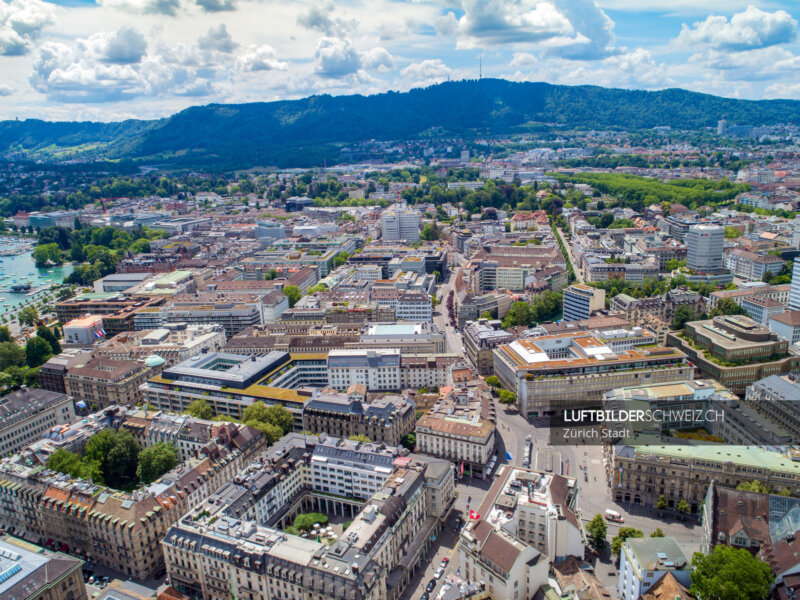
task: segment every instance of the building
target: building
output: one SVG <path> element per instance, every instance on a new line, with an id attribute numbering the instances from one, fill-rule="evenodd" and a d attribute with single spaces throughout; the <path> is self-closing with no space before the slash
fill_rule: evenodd
<path id="1" fill-rule="evenodd" d="M 343 347 L 378 348 L 398 348 L 404 353 L 424 353 L 428 354 L 441 353 L 445 352 L 445 338 L 444 333 L 438 330 L 431 322 L 405 322 L 401 323 L 371 323 L 363 326 L 357 339 L 353 341 L 352 345 L 348 343 Z"/>
<path id="2" fill-rule="evenodd" d="M 152 369 L 141 362 L 128 360 L 118 361 L 101 358 L 94 358 L 83 365 L 77 365 L 69 369 L 64 379 L 67 393 L 77 401 L 82 401 L 88 406 L 96 405 L 102 407 L 112 405 L 133 406 L 142 402 L 143 396 L 140 387 L 152 374 Z"/>
<path id="3" fill-rule="evenodd" d="M 770 330 L 782 338 L 788 340 L 790 345 L 800 342 L 800 311 L 784 311 L 769 318 L 766 324 Z"/>
<path id="4" fill-rule="evenodd" d="M 103 318 L 99 315 L 89 315 L 84 317 L 74 319 L 64 324 L 63 329 L 65 343 L 69 344 L 86 345 L 91 345 L 100 339 L 104 338 L 105 334 L 103 327 Z"/>
<path id="5" fill-rule="evenodd" d="M 757 480 L 768 487 L 780 490 L 787 489 L 795 496 L 800 490 L 800 474 L 792 457 L 786 454 L 755 446 L 672 444 L 659 445 L 648 443 L 641 445 L 620 443 L 610 448 L 606 471 L 615 502 L 640 504 L 650 507 L 655 507 L 661 495 L 686 500 L 692 513 L 696 513 L 704 501 L 708 487 L 713 479 L 720 486 L 735 488 L 741 483 Z"/>
<path id="6" fill-rule="evenodd" d="M 329 385 L 337 390 L 346 390 L 351 386 L 357 384 L 365 386 L 368 391 L 395 391 L 401 389 L 400 364 L 400 350 L 387 348 L 370 350 L 330 350 L 327 361 Z"/>
<path id="7" fill-rule="evenodd" d="M 783 260 L 779 257 L 767 254 L 759 254 L 742 249 L 735 249 L 728 254 L 726 267 L 731 271 L 733 275 L 745 279 L 752 281 L 761 281 L 767 273 L 772 276 L 779 274 L 783 266 Z"/>
<path id="8" fill-rule="evenodd" d="M 263 314 L 263 323 L 273 323 L 277 322 L 283 312 L 289 309 L 289 303 L 288 296 L 285 295 L 282 290 L 275 290 L 268 293 L 262 298 Z"/>
<path id="9" fill-rule="evenodd" d="M 10 600 L 89 600 L 83 579 L 82 567 L 85 561 L 60 552 L 54 552 L 14 537 L 0 534 L 0 597 Z"/>
<path id="10" fill-rule="evenodd" d="M 796 369 L 800 363 L 800 356 L 787 355 L 789 342 L 747 317 L 741 316 L 720 316 L 710 320 L 687 322 L 683 334 L 671 333 L 667 335 L 667 344 L 684 352 L 699 369 L 703 377 L 714 379 L 736 394 L 743 394 L 748 385 L 771 374 L 784 374 Z"/>
<path id="11" fill-rule="evenodd" d="M 143 272 L 138 273 L 113 273 L 95 281 L 93 285 L 95 292 L 102 293 L 121 293 L 126 291 L 139 285 L 146 280 L 152 277 L 153 273 Z"/>
<path id="12" fill-rule="evenodd" d="M 670 537 L 658 538 L 629 538 L 623 543 L 620 558 L 617 593 L 621 600 L 638 600 L 664 577 L 669 574 L 687 589 L 691 586 L 690 576 L 692 567 L 674 538 Z"/>
<path id="13" fill-rule="evenodd" d="M 788 431 L 795 440 L 800 439 L 800 414 L 797 409 L 797 402 L 800 397 L 800 385 L 795 374 L 785 375 L 771 375 L 756 381 L 747 387 L 744 397 L 744 401 L 757 412 L 770 421 L 776 428 L 780 427 Z"/>
<path id="14" fill-rule="evenodd" d="M 686 236 L 687 252 L 687 268 L 700 273 L 713 273 L 723 269 L 724 228 L 717 225 L 702 225 L 691 225 Z"/>
<path id="15" fill-rule="evenodd" d="M 124 332 L 102 343 L 92 351 L 94 357 L 112 360 L 143 360 L 153 355 L 162 358 L 168 367 L 199 354 L 218 352 L 225 344 L 226 337 L 223 327 L 218 324 L 190 324 L 177 322 L 179 323 L 168 323 L 158 329 Z"/>
<path id="16" fill-rule="evenodd" d="M 407 433 L 413 433 L 416 419 L 414 403 L 401 397 L 386 396 L 366 404 L 363 395 L 355 393 L 343 394 L 323 392 L 307 402 L 303 411 L 303 430 L 316 434 L 324 432 L 330 435 L 343 438 L 349 438 L 353 436 L 366 436 L 369 440 L 397 447 Z"/>
<path id="17" fill-rule="evenodd" d="M 687 306 L 698 315 L 704 313 L 704 301 L 702 295 L 693 291 L 681 289 L 673 289 L 660 296 L 644 298 L 635 298 L 626 294 L 617 294 L 610 299 L 609 309 L 616 313 L 620 313 L 630 324 L 640 327 L 644 326 L 646 315 L 651 315 L 667 323 L 671 323 L 675 310 L 680 306 Z"/>
<path id="18" fill-rule="evenodd" d="M 796 257 L 794 261 L 792 277 L 789 294 L 788 307 L 791 310 L 800 310 L 800 257 Z"/>
<path id="19" fill-rule="evenodd" d="M 713 292 L 709 295 L 709 308 L 715 307 L 720 300 L 724 298 L 728 298 L 740 305 L 744 299 L 756 296 L 763 296 L 779 302 L 786 306 L 789 300 L 791 285 L 787 284 L 783 285 L 769 286 L 765 284 L 758 285 L 754 283 L 740 289 L 732 290 L 720 290 Z"/>
<path id="20" fill-rule="evenodd" d="M 381 216 L 381 235 L 383 240 L 388 241 L 398 241 L 403 240 L 407 242 L 417 242 L 420 238 L 420 226 L 419 215 L 417 212 L 406 210 L 386 210 Z"/>
<path id="21" fill-rule="evenodd" d="M 599 404 L 605 392 L 618 387 L 626 387 L 647 383 L 660 383 L 694 379 L 694 367 L 688 362 L 684 353 L 678 350 L 657 345 L 653 335 L 638 328 L 588 332 L 572 331 L 526 338 L 498 346 L 494 351 L 494 371 L 505 388 L 515 393 L 519 410 L 523 415 L 536 416 L 557 412 L 563 409 Z"/>
<path id="22" fill-rule="evenodd" d="M 493 371 L 493 351 L 497 346 L 510 343 L 514 340 L 513 336 L 502 329 L 501 321 L 489 321 L 485 319 L 476 321 L 468 321 L 462 331 L 462 337 L 466 354 L 472 361 L 481 375 L 491 375 Z"/>
<path id="23" fill-rule="evenodd" d="M 50 428 L 63 424 L 69 424 L 75 417 L 75 410 L 73 398 L 63 393 L 41 389 L 23 387 L 20 390 L 0 398 L 0 456 L 7 456 L 16 452 L 42 437 Z"/>
<path id="24" fill-rule="evenodd" d="M 605 290 L 581 284 L 575 284 L 568 287 L 563 290 L 563 319 L 566 321 L 571 321 L 587 319 L 591 317 L 593 311 L 600 310 L 605 308 Z"/>
<path id="25" fill-rule="evenodd" d="M 90 351 L 83 349 L 71 348 L 63 351 L 58 355 L 51 358 L 39 368 L 39 377 L 41 388 L 47 390 L 66 394 L 66 389 L 64 379 L 69 368 L 79 364 L 83 364 L 91 359 L 92 355 Z"/>
<path id="26" fill-rule="evenodd" d="M 396 320 L 401 321 L 432 322 L 432 303 L 431 298 L 428 294 L 417 291 L 399 292 L 396 302 L 395 311 Z"/>
<path id="27" fill-rule="evenodd" d="M 60 302 L 56 306 L 56 314 L 60 323 L 65 324 L 75 319 L 80 319 L 88 315 L 97 315 L 101 317 L 105 337 L 112 337 L 122 332 L 134 330 L 134 317 L 140 310 L 158 307 L 163 304 L 163 298 L 134 298 L 118 293 L 84 293 Z"/>
<path id="28" fill-rule="evenodd" d="M 786 307 L 780 302 L 764 296 L 753 296 L 742 298 L 740 305 L 754 322 L 762 326 L 767 326 L 770 320 L 774 317 L 780 315 L 786 311 Z"/>
<path id="29" fill-rule="evenodd" d="M 496 444 L 496 428 L 494 424 L 480 416 L 480 412 L 471 415 L 469 410 L 462 410 L 460 414 L 441 409 L 426 413 L 416 422 L 416 431 L 417 451 L 451 461 L 473 477 L 480 477 L 485 479 L 489 477 L 489 464 L 495 456 Z"/>

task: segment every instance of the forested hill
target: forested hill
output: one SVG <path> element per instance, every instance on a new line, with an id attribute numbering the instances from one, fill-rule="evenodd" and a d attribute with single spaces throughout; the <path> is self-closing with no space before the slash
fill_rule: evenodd
<path id="1" fill-rule="evenodd" d="M 298 100 L 230 105 L 211 105 L 189 108 L 163 120 L 110 123 L 54 123 L 35 120 L 0 122 L 0 155 L 66 159 L 77 154 L 117 159 L 126 158 L 181 165 L 199 165 L 235 168 L 258 165 L 301 166 L 321 164 L 323 156 L 333 163 L 339 155 L 339 145 L 370 139 L 406 139 L 424 135 L 483 135 L 530 131 L 540 125 L 558 123 L 567 127 L 638 130 L 663 125 L 678 129 L 700 129 L 713 125 L 723 116 L 736 125 L 765 125 L 783 122 L 800 123 L 800 101 L 782 100 L 744 101 L 673 89 L 654 92 L 602 88 L 593 86 L 567 86 L 486 79 L 478 81 L 450 82 L 402 93 L 392 92 L 371 96 L 314 96 Z"/>

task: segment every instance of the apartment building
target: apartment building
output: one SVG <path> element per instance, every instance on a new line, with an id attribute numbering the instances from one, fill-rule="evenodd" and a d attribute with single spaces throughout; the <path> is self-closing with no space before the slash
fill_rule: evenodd
<path id="1" fill-rule="evenodd" d="M 60 552 L 54 552 L 41 547 L 7 535 L 0 535 L 0 597 L 12 600 L 89 600 L 83 579 L 82 567 L 85 561 Z"/>
<path id="2" fill-rule="evenodd" d="M 645 298 L 634 298 L 626 294 L 618 294 L 610 299 L 609 309 L 620 314 L 634 326 L 643 326 L 647 314 L 651 315 L 667 323 L 671 323 L 675 310 L 680 306 L 687 306 L 698 315 L 704 313 L 704 299 L 699 293 L 689 290 L 679 289 L 667 291 L 664 295 Z"/>
<path id="3" fill-rule="evenodd" d="M 327 362 L 329 385 L 335 389 L 343 391 L 355 384 L 365 385 L 368 391 L 392 391 L 401 389 L 400 359 L 401 355 L 399 349 L 387 349 L 361 350 L 331 350 L 328 355 Z"/>
<path id="4" fill-rule="evenodd" d="M 685 589 L 690 587 L 692 566 L 673 537 L 661 537 L 659 538 L 629 538 L 623 543 L 620 558 L 617 593 L 621 600 L 638 600 L 660 582 L 666 575 L 672 575 Z"/>
<path id="5" fill-rule="evenodd" d="M 120 333 L 134 329 L 134 316 L 143 309 L 156 309 L 163 304 L 164 298 L 134 298 L 118 293 L 92 293 L 80 294 L 72 298 L 59 302 L 56 306 L 56 312 L 59 322 L 64 324 L 87 315 L 97 315 L 102 317 L 103 329 L 107 337 L 112 337 Z"/>
<path id="6" fill-rule="evenodd" d="M 782 303 L 763 296 L 753 296 L 741 299 L 740 305 L 746 312 L 749 317 L 758 325 L 767 326 L 770 320 L 774 317 L 780 315 L 786 311 L 786 307 Z"/>
<path id="7" fill-rule="evenodd" d="M 575 284 L 568 287 L 563 290 L 563 317 L 565 321 L 573 321 L 591 318 L 592 312 L 605 308 L 605 290 L 581 284 Z"/>
<path id="8" fill-rule="evenodd" d="M 494 370 L 505 388 L 515 393 L 519 410 L 523 415 L 534 416 L 556 413 L 564 409 L 599 404 L 605 391 L 619 387 L 687 380 L 694 378 L 694 366 L 688 362 L 684 353 L 676 349 L 656 345 L 654 335 L 639 328 L 589 332 L 571 331 L 522 339 L 499 346 L 494 351 Z"/>
<path id="9" fill-rule="evenodd" d="M 759 254 L 742 249 L 735 249 L 728 253 L 726 260 L 726 266 L 735 276 L 752 281 L 762 281 L 764 275 L 769 274 L 773 276 L 779 274 L 783 266 L 783 260 L 779 257 L 768 254 Z"/>
<path id="10" fill-rule="evenodd" d="M 64 378 L 67 393 L 77 401 L 82 401 L 88 406 L 96 405 L 102 407 L 112 405 L 132 406 L 141 403 L 143 397 L 140 387 L 152 374 L 153 370 L 141 362 L 135 361 L 117 361 L 100 358 L 94 358 L 83 365 L 78 365 L 70 369 Z"/>
<path id="11" fill-rule="evenodd" d="M 69 423 L 75 418 L 75 410 L 73 398 L 63 393 L 43 389 L 23 388 L 0 399 L 0 456 L 8 456 L 41 438 L 45 432 L 58 425 Z"/>
<path id="12" fill-rule="evenodd" d="M 457 354 L 424 355 L 420 354 L 402 354 L 400 365 L 400 389 L 438 388 L 453 385 L 453 370 L 468 369 L 466 364 L 461 356 Z"/>
<path id="13" fill-rule="evenodd" d="M 780 337 L 787 340 L 790 345 L 800 342 L 800 311 L 785 311 L 773 316 L 769 318 L 766 324 L 771 331 L 775 333 Z"/>
<path id="14" fill-rule="evenodd" d="M 502 324 L 500 320 L 490 321 L 484 318 L 477 321 L 468 321 L 463 329 L 462 334 L 465 352 L 477 368 L 479 375 L 491 375 L 493 371 L 493 351 L 497 346 L 510 343 L 514 339 L 512 335 L 502 329 Z"/>
<path id="15" fill-rule="evenodd" d="M 110 360 L 143 360 L 153 355 L 162 358 L 168 367 L 200 354 L 217 352 L 224 346 L 226 339 L 224 328 L 218 324 L 188 324 L 184 322 L 177 323 L 167 323 L 157 329 L 124 332 L 104 342 L 93 350 L 94 357 Z"/>
<path id="16" fill-rule="evenodd" d="M 364 435 L 372 441 L 398 447 L 406 434 L 413 432 L 416 420 L 414 403 L 401 397 L 388 396 L 366 403 L 362 394 L 353 393 L 345 394 L 322 392 L 307 402 L 303 411 L 303 430 L 317 434 L 325 432 L 333 436 L 348 438 L 358 435 Z"/>
<path id="17" fill-rule="evenodd" d="M 772 286 L 766 285 L 753 285 L 742 289 L 730 290 L 720 290 L 710 293 L 708 302 L 709 308 L 714 308 L 721 299 L 728 298 L 740 305 L 743 299 L 756 296 L 762 296 L 779 302 L 785 306 L 788 305 L 791 287 L 790 284 Z"/>
<path id="18" fill-rule="evenodd" d="M 496 426 L 478 415 L 473 418 L 463 418 L 470 415 L 451 415 L 441 412 L 429 412 L 422 416 L 416 423 L 417 450 L 422 453 L 449 460 L 458 465 L 459 470 L 463 467 L 464 471 L 473 477 L 488 478 L 489 463 L 495 455 L 496 445 Z"/>

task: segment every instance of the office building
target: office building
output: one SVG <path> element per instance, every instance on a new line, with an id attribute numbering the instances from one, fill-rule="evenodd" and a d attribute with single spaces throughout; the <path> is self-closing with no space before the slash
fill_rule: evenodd
<path id="1" fill-rule="evenodd" d="M 406 434 L 413 432 L 416 420 L 415 407 L 411 401 L 398 396 L 389 396 L 367 403 L 362 394 L 357 393 L 341 394 L 324 391 L 307 402 L 303 411 L 303 430 L 316 434 L 324 432 L 335 437 L 348 438 L 355 436 L 366 436 L 369 440 L 392 446 L 398 446 Z"/>
<path id="2" fill-rule="evenodd" d="M 223 327 L 218 324 L 190 324 L 177 322 L 165 324 L 162 328 L 127 332 L 122 333 L 104 342 L 92 351 L 93 356 L 110 360 L 143 360 L 154 355 L 164 360 L 166 366 L 170 366 L 202 353 L 218 352 L 224 345 L 226 340 Z"/>
<path id="3" fill-rule="evenodd" d="M 588 332 L 570 331 L 521 339 L 494 349 L 494 371 L 505 388 L 515 393 L 519 410 L 525 416 L 539 416 L 575 407 L 598 405 L 605 392 L 618 387 L 627 387 L 643 383 L 661 383 L 694 379 L 694 368 L 680 350 L 656 345 L 654 335 L 639 328 Z"/>
<path id="4" fill-rule="evenodd" d="M 382 239 L 386 241 L 398 241 L 403 240 L 407 242 L 415 242 L 419 241 L 420 230 L 419 213 L 407 210 L 388 210 L 383 212 L 381 219 L 381 231 Z"/>
<path id="5" fill-rule="evenodd" d="M 702 376 L 716 380 L 735 394 L 744 394 L 745 388 L 753 382 L 773 374 L 784 374 L 795 370 L 800 364 L 800 357 L 787 354 L 789 342 L 747 317 L 741 316 L 720 316 L 710 320 L 687 322 L 683 334 L 671 333 L 667 335 L 667 344 L 684 352 L 698 368 Z"/>
<path id="6" fill-rule="evenodd" d="M 88 600 L 87 590 L 82 577 L 83 560 L 60 552 L 51 551 L 20 539 L 5 535 L 0 535 L 0 597 L 9 600 Z"/>
<path id="7" fill-rule="evenodd" d="M 89 315 L 96 315 L 101 317 L 105 337 L 109 338 L 126 331 L 134 330 L 134 317 L 140 310 L 159 307 L 164 303 L 164 298 L 133 298 L 116 292 L 111 293 L 84 293 L 60 302 L 56 306 L 56 314 L 60 323 L 65 324 L 75 319 L 80 319 Z"/>
<path id="8" fill-rule="evenodd" d="M 724 228 L 717 225 L 691 225 L 686 237 L 687 251 L 687 268 L 700 273 L 713 273 L 723 268 L 724 232 Z"/>
<path id="9" fill-rule="evenodd" d="M 759 285 L 754 283 L 745 287 L 734 290 L 718 290 L 711 293 L 708 298 L 708 305 L 709 309 L 717 306 L 718 302 L 724 298 L 728 298 L 740 305 L 744 299 L 751 298 L 757 296 L 762 296 L 781 303 L 786 307 L 789 301 L 791 285 L 788 284 L 771 286 L 764 284 Z"/>
<path id="10" fill-rule="evenodd" d="M 771 422 L 775 428 L 779 427 L 786 430 L 792 435 L 794 440 L 800 439 L 800 413 L 798 409 L 798 402 L 800 398 L 800 382 L 794 372 L 787 375 L 772 375 L 756 381 L 747 387 L 743 400 L 752 408 Z"/>
<path id="11" fill-rule="evenodd" d="M 786 307 L 782 303 L 764 296 L 754 296 L 741 299 L 740 305 L 746 312 L 749 317 L 757 324 L 763 326 L 768 326 L 769 321 L 774 317 L 780 315 L 786 311 Z"/>
<path id="12" fill-rule="evenodd" d="M 796 257 L 794 261 L 791 284 L 789 293 L 788 308 L 791 310 L 800 310 L 800 257 Z"/>
<path id="13" fill-rule="evenodd" d="M 93 285 L 95 292 L 102 293 L 119 293 L 124 292 L 139 285 L 146 280 L 153 276 L 153 273 L 143 272 L 138 273 L 113 273 L 95 281 Z"/>
<path id="14" fill-rule="evenodd" d="M 400 364 L 401 353 L 398 349 L 388 349 L 368 350 L 333 350 L 329 352 L 327 361 L 329 385 L 337 390 L 343 391 L 356 384 L 364 385 L 368 391 L 393 391 L 401 389 Z"/>
<path id="15" fill-rule="evenodd" d="M 417 451 L 451 461 L 471 477 L 480 477 L 484 479 L 489 477 L 489 465 L 495 456 L 496 444 L 496 426 L 487 419 L 481 418 L 479 409 L 476 415 L 467 410 L 456 413 L 441 409 L 426 413 L 416 422 L 416 433 Z"/>
<path id="16" fill-rule="evenodd" d="M 102 407 L 113 405 L 133 406 L 140 403 L 143 398 L 141 386 L 153 373 L 153 369 L 142 362 L 128 360 L 118 361 L 101 358 L 93 358 L 85 364 L 71 367 L 64 378 L 67 393 L 77 401 L 83 401 L 85 405 Z"/>
<path id="17" fill-rule="evenodd" d="M 568 287 L 563 290 L 563 320 L 570 321 L 582 320 L 590 318 L 593 312 L 605 308 L 605 290 L 581 284 L 575 284 Z"/>
<path id="18" fill-rule="evenodd" d="M 70 423 L 75 417 L 75 410 L 73 398 L 63 393 L 42 389 L 24 388 L 0 398 L 0 456 L 7 456 L 16 452 L 42 437 L 49 429 L 58 425 Z"/>
<path id="19" fill-rule="evenodd" d="M 674 577 L 686 588 L 690 587 L 692 567 L 674 538 L 670 537 L 658 538 L 629 538 L 623 543 L 620 558 L 618 581 L 618 595 L 621 600 L 638 600 L 668 574 Z"/>
<path id="20" fill-rule="evenodd" d="M 800 342 L 800 311 L 793 311 L 784 311 L 770 317 L 766 324 L 770 330 L 782 338 L 787 340 L 790 345 Z"/>
<path id="21" fill-rule="evenodd" d="M 782 269 L 784 262 L 780 257 L 767 254 L 759 254 L 742 249 L 735 249 L 728 254 L 726 267 L 731 271 L 734 276 L 751 281 L 761 282 L 766 274 L 773 276 L 779 274 Z"/>
<path id="22" fill-rule="evenodd" d="M 510 343 L 515 339 L 512 335 L 502 329 L 502 322 L 498 320 L 490 321 L 481 318 L 478 322 L 468 321 L 463 329 L 463 341 L 466 354 L 477 368 L 479 375 L 491 375 L 493 371 L 493 349 L 500 345 Z"/>

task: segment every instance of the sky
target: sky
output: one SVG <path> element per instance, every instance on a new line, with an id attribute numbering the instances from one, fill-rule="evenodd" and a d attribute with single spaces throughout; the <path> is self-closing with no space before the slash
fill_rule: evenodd
<path id="1" fill-rule="evenodd" d="M 0 119 L 97 120 L 147 119 L 165 117 L 191 105 L 281 100 L 317 94 L 369 94 L 427 86 L 438 82 L 482 76 L 573 85 L 586 84 L 651 90 L 676 87 L 723 96 L 752 99 L 800 97 L 798 26 L 800 3 L 795 0 L 349 0 L 0 0 Z"/>

